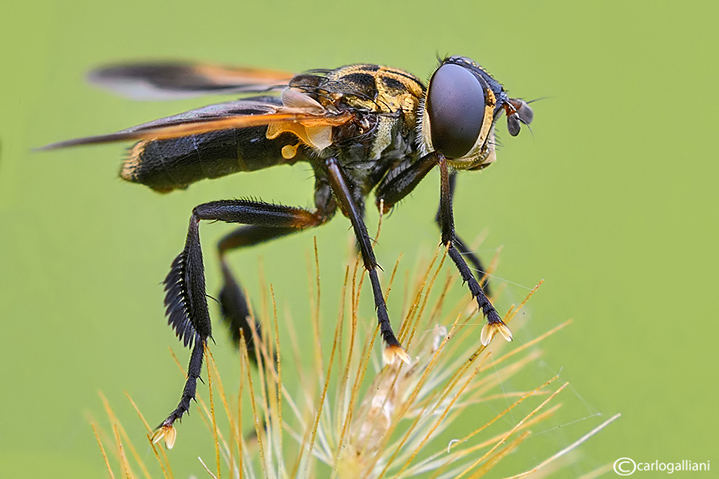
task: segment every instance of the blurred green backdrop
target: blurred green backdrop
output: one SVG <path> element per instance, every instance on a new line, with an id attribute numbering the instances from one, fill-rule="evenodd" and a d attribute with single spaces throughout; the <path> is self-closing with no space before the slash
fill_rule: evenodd
<path id="1" fill-rule="evenodd" d="M 153 2 L 22 2 L 3 8 L 3 70 L 0 97 L 0 347 L 3 389 L 0 405 L 0 477 L 105 477 L 104 465 L 87 422 L 87 414 L 103 415 L 97 391 L 101 389 L 130 424 L 135 419 L 122 394 L 128 390 L 152 422 L 165 416 L 180 392 L 180 378 L 166 351 L 171 345 L 184 363 L 190 355 L 179 347 L 163 318 L 161 282 L 172 258 L 181 248 L 191 207 L 203 201 L 253 195 L 290 204 L 311 205 L 312 180 L 306 167 L 282 168 L 197 184 L 185 192 L 161 196 L 116 178 L 123 147 L 116 145 L 38 154 L 29 149 L 54 141 L 112 131 L 208 103 L 217 98 L 161 103 L 133 103 L 86 86 L 82 76 L 94 66 L 123 59 L 184 58 L 269 67 L 294 71 L 359 62 L 385 63 L 428 77 L 441 54 L 463 54 L 478 60 L 517 97 L 536 98 L 534 131 L 512 139 L 505 132 L 497 163 L 483 173 L 460 175 L 455 215 L 458 231 L 469 239 L 487 231 L 479 252 L 487 260 L 503 247 L 496 285 L 507 283 L 500 310 L 521 299 L 541 277 L 546 282 L 529 304 L 531 320 L 516 336 L 523 343 L 570 317 L 575 323 L 545 343 L 544 371 L 537 371 L 538 383 L 557 372 L 572 384 L 562 426 L 536 439 L 555 451 L 617 411 L 624 417 L 580 449 L 584 459 L 567 477 L 577 476 L 623 456 L 646 461 L 717 461 L 717 353 L 713 345 L 719 333 L 715 304 L 718 232 L 717 64 L 717 2 L 423 2 Z M 306 256 L 313 242 L 310 232 L 232 256 L 246 286 L 256 292 L 259 257 L 283 308 L 299 321 L 306 317 Z M 437 176 L 431 176 L 385 223 L 376 254 L 387 268 L 402 251 L 407 265 L 432 253 L 440 237 L 433 222 L 438 192 Z M 341 217 L 318 231 L 327 314 L 334 315 L 339 282 L 348 247 L 348 222 Z M 202 474 L 191 435 L 204 427 L 196 415 L 182 425 L 175 455 L 178 475 Z M 220 285 L 211 245 L 229 226 L 203 226 L 210 294 Z M 233 361 L 233 351 L 220 328 L 216 327 L 218 361 Z M 372 211 L 367 222 L 374 231 L 377 217 Z"/>

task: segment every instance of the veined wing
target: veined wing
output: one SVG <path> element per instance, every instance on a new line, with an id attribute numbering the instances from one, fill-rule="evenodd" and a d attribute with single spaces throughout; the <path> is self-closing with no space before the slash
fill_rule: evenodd
<path id="1" fill-rule="evenodd" d="M 290 72 L 248 67 L 234 67 L 198 62 L 165 61 L 157 62 L 132 63 L 111 65 L 92 71 L 88 77 L 90 82 L 126 97 L 141 100 L 164 100 L 191 97 L 208 94 L 245 93 L 260 93 L 280 89 L 287 85 L 294 74 Z"/>
<path id="2" fill-rule="evenodd" d="M 315 132 L 324 131 L 329 127 L 345 124 L 354 117 L 350 112 L 330 112 L 308 97 L 307 103 L 303 105 L 294 98 L 292 104 L 297 106 L 285 106 L 278 97 L 260 97 L 252 99 L 242 100 L 212 105 L 139 125 L 110 134 L 73 139 L 47 145 L 38 149 L 45 150 L 76 146 L 135 140 L 160 140 L 178 138 L 223 130 L 247 128 L 267 125 L 272 132 L 285 131 L 296 131 L 301 139 L 303 131 Z"/>

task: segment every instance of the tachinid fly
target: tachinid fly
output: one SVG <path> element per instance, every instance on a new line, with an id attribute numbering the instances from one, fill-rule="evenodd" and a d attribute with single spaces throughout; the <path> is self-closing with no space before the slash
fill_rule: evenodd
<path id="1" fill-rule="evenodd" d="M 525 101 L 509 97 L 502 85 L 477 63 L 465 57 L 453 56 L 442 60 L 427 85 L 405 70 L 370 64 L 347 65 L 333 70 L 312 70 L 302 74 L 247 68 L 233 68 L 197 63 L 152 63 L 112 66 L 92 72 L 90 81 L 131 97 L 170 98 L 223 93 L 255 95 L 194 110 L 106 135 L 71 140 L 49 145 L 45 149 L 130 140 L 136 141 L 121 169 L 121 178 L 164 192 L 185 188 L 196 181 L 279 165 L 306 161 L 314 171 L 314 209 L 284 206 L 254 200 L 236 199 L 205 203 L 193 208 L 184 249 L 175 259 L 165 280 L 167 320 L 183 343 L 192 349 L 187 379 L 179 405 L 161 424 L 155 437 L 174 436 L 173 422 L 184 415 L 195 395 L 205 344 L 211 334 L 199 233 L 200 220 L 242 224 L 218 243 L 224 283 L 218 299 L 235 338 L 253 338 L 247 319 L 249 306 L 224 259 L 227 252 L 324 224 L 339 210 L 352 224 L 364 266 L 369 275 L 387 361 L 410 359 L 392 331 L 377 271 L 378 266 L 364 220 L 365 200 L 374 189 L 376 205 L 384 213 L 409 194 L 433 167 L 440 170 L 440 203 L 436 218 L 441 231 L 441 240 L 488 323 L 482 328 L 480 341 L 487 345 L 497 331 L 511 341 L 511 333 L 487 297 L 488 288 L 482 264 L 455 233 L 452 203 L 457 170 L 481 170 L 495 161 L 495 123 L 505 113 L 509 134 L 514 136 L 533 119 L 533 111 Z M 466 260 L 475 268 L 476 278 Z"/>

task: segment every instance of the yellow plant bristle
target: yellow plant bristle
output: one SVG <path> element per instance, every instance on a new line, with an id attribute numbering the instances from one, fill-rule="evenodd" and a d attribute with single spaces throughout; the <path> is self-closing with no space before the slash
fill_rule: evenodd
<path id="1" fill-rule="evenodd" d="M 506 341 L 489 343 L 497 333 L 510 342 L 513 334 L 507 325 L 537 289 L 533 288 L 519 307 L 512 307 L 501 322 L 485 323 L 479 332 L 476 323 L 484 320 L 475 308 L 469 312 L 466 301 L 448 304 L 455 286 L 460 286 L 454 276 L 440 277 L 447 251 L 440 247 L 415 279 L 405 281 L 403 314 L 394 316 L 401 344 L 380 349 L 379 331 L 371 311 L 361 311 L 359 298 L 365 276 L 360 261 L 353 261 L 346 267 L 336 323 L 326 319 L 320 303 L 319 255 L 315 241 L 314 260 L 309 260 L 310 299 L 308 304 L 309 318 L 279 322 L 274 287 L 263 288 L 269 299 L 262 302 L 263 336 L 253 333 L 255 352 L 249 354 L 243 338 L 240 342 L 240 392 L 228 394 L 210 348 L 205 353 L 209 405 L 202 397 L 207 394 L 198 390 L 198 409 L 208 429 L 207 441 L 214 443 L 216 470 L 211 471 L 201 459 L 202 467 L 213 477 L 272 477 L 276 479 L 322 477 L 346 479 L 397 477 L 475 478 L 485 474 L 511 452 L 518 453 L 529 447 L 526 439 L 532 435 L 530 427 L 554 417 L 560 406 L 554 399 L 567 385 L 556 387 L 556 377 L 518 391 L 505 388 L 507 380 L 540 360 L 536 344 L 567 325 L 569 321 L 533 339 L 521 341 L 511 349 Z M 122 477 L 133 477 L 132 466 L 136 463 L 145 477 L 153 477 L 105 400 L 113 434 L 105 435 L 95 423 L 93 427 L 111 476 L 113 468 L 108 450 L 115 454 Z M 163 442 L 168 450 L 175 444 L 177 430 L 172 426 L 157 429 L 148 436 L 163 477 L 172 478 L 168 455 L 155 443 Z M 612 422 L 615 416 L 570 445 L 530 469 L 515 474 L 516 479 L 539 470 L 546 472 L 561 458 Z M 455 423 L 465 430 L 447 443 L 437 441 Z M 500 405 L 492 415 L 475 413 L 477 406 L 495 402 Z M 399 262 L 394 267 L 384 296 L 388 296 L 399 269 Z M 254 312 L 249 319 L 251 330 L 258 331 Z M 307 334 L 300 338 L 294 327 L 300 323 Z M 150 431 L 136 404 L 132 402 L 145 428 Z M 521 332 L 521 324 L 512 323 L 514 329 Z"/>

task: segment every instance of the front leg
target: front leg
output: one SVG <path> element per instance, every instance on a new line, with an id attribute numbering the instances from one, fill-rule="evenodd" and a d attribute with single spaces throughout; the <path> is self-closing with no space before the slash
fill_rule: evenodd
<path id="1" fill-rule="evenodd" d="M 372 286 L 376 311 L 381 334 L 386 346 L 384 358 L 386 363 L 392 362 L 396 356 L 406 363 L 410 363 L 410 358 L 397 339 L 392 329 L 386 305 L 377 272 L 378 266 L 372 247 L 370 238 L 359 207 L 353 198 L 352 192 L 346 182 L 344 173 L 335 159 L 331 158 L 325 161 L 329 183 L 340 207 L 344 215 L 348 217 L 352 224 L 362 257 L 365 268 L 368 272 Z"/>
<path id="2" fill-rule="evenodd" d="M 454 239 L 454 244 L 459 251 L 472 265 L 474 269 L 474 273 L 487 297 L 491 296 L 489 281 L 486 268 L 483 265 L 479 257 L 469 248 L 466 245 L 459 236 L 455 234 Z M 457 171 L 453 169 L 449 174 L 449 184 L 450 206 L 454 198 Z M 441 229 L 441 219 L 440 219 L 442 208 L 441 203 L 434 220 Z"/>
<path id="3" fill-rule="evenodd" d="M 471 271 L 460 252 L 455 245 L 456 241 L 452 207 L 452 198 L 447 160 L 441 155 L 439 162 L 441 181 L 441 186 L 439 216 L 439 222 L 442 233 L 442 242 L 447 248 L 448 254 L 455 264 L 464 282 L 468 284 L 472 296 L 476 298 L 479 308 L 486 317 L 488 322 L 482 329 L 480 338 L 483 345 L 488 345 L 495 333 L 500 332 L 506 340 L 511 341 L 512 337 L 511 331 L 502 320 Z"/>
<path id="4" fill-rule="evenodd" d="M 388 172 L 386 177 L 377 187 L 376 199 L 377 207 L 382 209 L 381 213 L 385 214 L 399 201 L 409 194 L 438 163 L 440 158 L 439 152 L 431 152 L 405 168 L 399 167 Z M 462 255 L 469 259 L 486 295 L 490 295 L 488 278 L 484 278 L 486 271 L 480 260 L 455 233 L 453 243 Z M 456 178 L 456 171 L 451 171 L 449 178 L 449 203 L 450 209 L 454 193 Z M 441 203 L 434 221 L 442 228 L 440 217 L 443 208 Z"/>
<path id="5" fill-rule="evenodd" d="M 388 212 L 394 204 L 409 194 L 434 166 L 439 165 L 441 174 L 441 190 L 439 210 L 436 219 L 442 231 L 442 242 L 448 249 L 448 254 L 457 267 L 464 282 L 468 284 L 471 293 L 477 300 L 479 308 L 487 318 L 488 324 L 483 327 L 480 338 L 483 345 L 487 345 L 498 330 L 508 340 L 512 339 L 511 332 L 501 319 L 482 288 L 465 261 L 463 255 L 465 248 L 456 236 L 454 227 L 452 207 L 452 182 L 446 158 L 440 153 L 435 151 L 426 155 L 407 167 L 389 172 L 386 179 L 377 186 L 377 207 L 383 206 L 383 213 Z M 477 258 L 476 268 L 483 271 L 484 270 Z M 476 258 L 472 255 L 469 260 L 474 263 L 472 257 Z"/>

